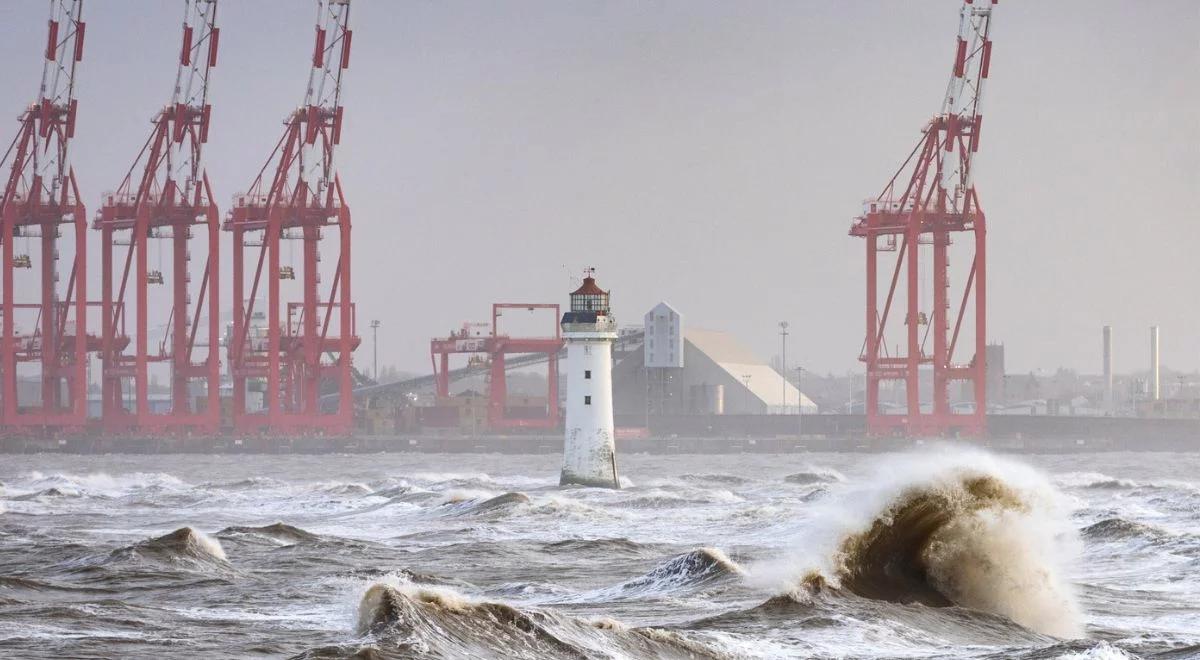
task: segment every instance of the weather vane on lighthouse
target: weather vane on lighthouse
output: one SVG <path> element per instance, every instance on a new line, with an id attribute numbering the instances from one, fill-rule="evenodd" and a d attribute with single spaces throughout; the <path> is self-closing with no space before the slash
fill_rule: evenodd
<path id="1" fill-rule="evenodd" d="M 595 283 L 595 268 L 586 268 L 582 285 L 570 295 L 570 310 L 563 314 L 561 325 L 567 348 L 567 395 L 564 455 L 560 484 L 620 488 L 616 469 L 612 391 L 612 344 L 617 338 L 616 319 L 611 315 L 609 292 L 603 290 Z"/>

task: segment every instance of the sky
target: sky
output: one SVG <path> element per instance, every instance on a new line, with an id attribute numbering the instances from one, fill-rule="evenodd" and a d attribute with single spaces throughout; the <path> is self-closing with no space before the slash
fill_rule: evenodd
<path id="1" fill-rule="evenodd" d="M 959 4 L 953 0 L 734 2 L 690 0 L 492 2 L 355 0 L 351 16 L 355 45 L 344 94 L 346 121 L 337 164 L 354 219 L 353 284 L 361 335 L 369 319 L 379 319 L 379 363 L 427 373 L 429 339 L 469 321 L 487 320 L 492 302 L 562 302 L 584 267 L 595 267 L 621 324 L 639 324 L 642 314 L 663 299 L 679 309 L 688 325 L 733 332 L 764 359 L 778 353 L 778 321 L 790 321 L 789 361 L 819 372 L 859 370 L 864 278 L 863 244 L 846 233 L 863 200 L 876 194 L 916 142 L 921 126 L 939 109 L 951 67 Z M 989 220 L 989 339 L 1005 344 L 1010 373 L 1063 367 L 1099 372 L 1102 324 L 1114 325 L 1117 371 L 1145 368 L 1149 325 L 1161 325 L 1163 364 L 1175 369 L 1200 369 L 1200 259 L 1200 38 L 1200 4 L 1184 0 L 1145 2 L 1004 0 L 995 10 L 994 49 L 975 179 Z M 119 181 L 148 134 L 151 115 L 170 99 L 183 1 L 86 2 L 87 44 L 78 85 L 80 111 L 72 159 L 89 213 Z M 223 213 L 234 194 L 247 188 L 278 138 L 284 116 L 304 100 L 316 4 L 297 0 L 225 0 L 220 7 L 221 51 L 210 98 L 214 108 L 205 162 Z M 38 92 L 47 3 L 21 0 L 0 3 L 0 116 L 15 119 Z M 369 337 L 355 363 L 370 364 Z M 9 141 L 18 124 L 9 120 L 0 138 Z"/>

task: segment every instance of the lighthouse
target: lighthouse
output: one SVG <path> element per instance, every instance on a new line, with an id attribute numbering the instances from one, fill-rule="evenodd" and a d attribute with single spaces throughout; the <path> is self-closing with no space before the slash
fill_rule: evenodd
<path id="1" fill-rule="evenodd" d="M 616 468 L 612 392 L 612 346 L 617 337 L 616 320 L 611 314 L 609 293 L 601 289 L 596 283 L 593 269 L 588 269 L 582 285 L 570 295 L 570 310 L 563 314 L 561 326 L 567 349 L 567 379 L 564 457 L 560 485 L 572 484 L 598 487 L 619 488 Z"/>

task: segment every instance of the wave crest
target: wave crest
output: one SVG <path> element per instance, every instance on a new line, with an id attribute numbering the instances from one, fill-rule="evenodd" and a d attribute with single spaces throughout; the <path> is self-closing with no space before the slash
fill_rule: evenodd
<path id="1" fill-rule="evenodd" d="M 624 583 L 620 588 L 626 591 L 644 592 L 649 591 L 672 591 L 684 587 L 693 587 L 710 583 L 730 576 L 743 575 L 745 570 L 718 548 L 702 547 L 672 558 L 639 578 Z"/>
<path id="2" fill-rule="evenodd" d="M 785 482 L 803 485 L 836 483 L 845 482 L 845 477 L 839 472 L 831 468 L 810 465 L 803 471 L 791 474 L 784 477 Z"/>
<path id="3" fill-rule="evenodd" d="M 1138 541 L 1151 544 L 1162 544 L 1172 540 L 1173 534 L 1159 527 L 1148 524 L 1117 517 L 1118 518 L 1107 518 L 1081 529 L 1081 535 L 1090 542 L 1100 543 Z"/>
<path id="4" fill-rule="evenodd" d="M 509 492 L 488 499 L 471 506 L 471 513 L 479 513 L 507 507 L 520 504 L 529 504 L 531 500 L 526 494 L 519 492 Z"/>
<path id="5" fill-rule="evenodd" d="M 520 609 L 504 603 L 473 600 L 451 590 L 404 585 L 375 584 L 368 589 L 358 605 L 357 633 L 364 635 L 370 634 L 400 647 L 400 651 L 420 656 L 460 657 L 469 656 L 525 658 L 575 658 L 601 656 L 680 658 L 719 658 L 723 655 L 674 631 L 630 627 L 608 618 L 590 621 L 539 609 Z"/>
<path id="6" fill-rule="evenodd" d="M 219 563 L 223 564 L 227 563 L 226 553 L 218 541 L 191 527 L 182 527 L 170 533 L 156 537 L 113 551 L 111 557 L 115 559 L 125 559 L 144 558 L 167 562 Z"/>
<path id="7" fill-rule="evenodd" d="M 264 538 L 272 542 L 286 544 L 293 544 L 316 541 L 320 538 L 319 536 L 300 528 L 280 522 L 257 527 L 249 526 L 232 526 L 224 528 L 217 533 L 218 537 L 230 538 L 247 537 L 257 537 Z"/>
<path id="8" fill-rule="evenodd" d="M 1064 561 L 1075 549 L 1075 533 L 1058 506 L 1060 496 L 1041 474 L 1024 465 L 979 452 L 944 448 L 938 455 L 920 454 L 889 458 L 879 471 L 889 477 L 832 502 L 827 521 L 835 530 L 833 546 L 824 562 L 829 585 L 872 599 L 937 606 L 955 605 L 1000 615 L 1034 631 L 1063 638 L 1080 637 L 1083 632 L 1074 590 L 1059 574 Z"/>

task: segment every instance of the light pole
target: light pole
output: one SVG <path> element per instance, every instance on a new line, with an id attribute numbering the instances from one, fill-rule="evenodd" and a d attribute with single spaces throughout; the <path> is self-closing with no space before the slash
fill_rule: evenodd
<path id="1" fill-rule="evenodd" d="M 751 374 L 743 374 L 741 378 L 745 388 L 744 401 L 744 414 L 749 414 L 751 397 L 752 394 L 749 388 L 749 383 L 751 378 Z"/>
<path id="2" fill-rule="evenodd" d="M 377 332 L 382 323 L 378 320 L 373 320 L 369 323 L 373 334 L 373 377 L 377 384 L 379 380 L 378 359 L 378 345 Z"/>
<path id="3" fill-rule="evenodd" d="M 781 361 L 782 363 L 780 371 L 782 375 L 781 398 L 781 414 L 786 414 L 787 401 L 786 392 L 787 379 L 786 376 L 788 370 L 786 356 L 786 348 L 789 325 L 787 321 L 780 321 L 779 324 L 781 340 Z"/>

